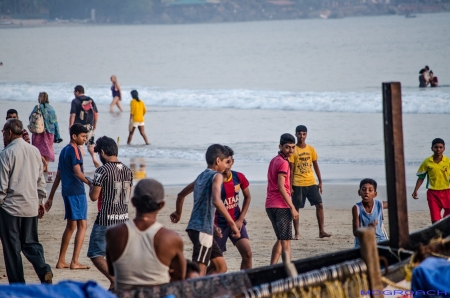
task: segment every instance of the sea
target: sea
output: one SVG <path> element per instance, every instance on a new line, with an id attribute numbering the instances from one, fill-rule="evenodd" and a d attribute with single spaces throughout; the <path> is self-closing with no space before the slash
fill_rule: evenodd
<path id="1" fill-rule="evenodd" d="M 402 87 L 405 164 L 408 187 L 414 186 L 416 171 L 422 160 L 431 155 L 431 140 L 437 136 L 449 141 L 450 87 L 450 40 L 448 33 L 450 26 L 450 13 L 418 14 L 415 19 L 396 15 L 385 16 L 231 23 L 176 25 L 56 25 L 28 28 L 0 28 L 0 116 L 5 115 L 8 108 L 18 109 L 20 118 L 27 124 L 27 118 L 36 103 L 39 92 L 45 91 L 57 112 L 64 142 L 54 146 L 57 154 L 68 142 L 68 118 L 74 86 L 80 84 L 99 106 L 99 120 L 96 136 L 108 135 L 119 142 L 119 158 L 125 162 L 145 166 L 148 177 L 153 177 L 170 186 L 180 186 L 190 182 L 205 168 L 204 154 L 209 144 L 218 143 L 230 146 L 235 152 L 235 170 L 242 171 L 252 183 L 265 184 L 269 161 L 277 154 L 280 134 L 294 132 L 296 126 L 302 124 L 308 127 L 307 142 L 316 148 L 324 184 L 352 184 L 357 189 L 360 179 L 368 177 L 376 179 L 381 185 L 386 184 L 382 112 L 382 82 L 401 82 Z M 127 145 L 130 93 L 135 88 L 147 105 L 146 130 L 151 146 L 145 146 L 142 137 L 136 132 L 131 145 Z M 111 98 L 110 75 L 116 75 L 123 91 L 124 113 L 109 113 Z M 440 87 L 419 89 L 419 69 L 429 66 L 439 80 Z M 95 169 L 87 155 L 85 165 L 87 172 Z M 50 169 L 56 170 L 56 162 L 51 164 Z"/>

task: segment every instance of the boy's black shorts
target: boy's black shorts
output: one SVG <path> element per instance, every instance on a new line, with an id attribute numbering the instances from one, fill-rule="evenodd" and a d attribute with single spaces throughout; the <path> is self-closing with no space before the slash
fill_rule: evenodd
<path id="1" fill-rule="evenodd" d="M 222 258 L 223 254 L 217 243 L 214 239 L 212 235 L 194 230 L 187 230 L 189 238 L 193 244 L 193 251 L 192 260 L 193 262 L 202 263 L 208 266 L 210 262 L 210 260 L 221 256 Z"/>
<path id="2" fill-rule="evenodd" d="M 320 193 L 318 185 L 313 185 L 311 186 L 307 186 L 303 187 L 297 186 L 293 186 L 292 202 L 296 209 L 304 208 L 306 200 L 307 198 L 310 203 L 311 207 L 312 206 L 322 203 L 322 199 Z"/>

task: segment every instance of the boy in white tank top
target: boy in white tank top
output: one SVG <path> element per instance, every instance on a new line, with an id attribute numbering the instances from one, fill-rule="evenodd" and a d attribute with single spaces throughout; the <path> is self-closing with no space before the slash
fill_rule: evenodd
<path id="1" fill-rule="evenodd" d="M 109 228 L 106 233 L 106 251 L 108 266 L 111 275 L 115 277 L 115 290 L 128 289 L 139 286 L 146 286 L 157 285 L 184 279 L 186 272 L 186 261 L 183 255 L 183 241 L 180 235 L 173 231 L 165 228 L 156 221 L 157 214 L 165 206 L 163 185 L 154 179 L 144 179 L 137 184 L 131 202 L 136 208 L 136 219 Z"/>

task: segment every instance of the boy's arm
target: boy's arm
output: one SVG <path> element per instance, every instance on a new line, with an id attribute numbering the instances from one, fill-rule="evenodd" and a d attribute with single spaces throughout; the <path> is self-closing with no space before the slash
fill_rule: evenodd
<path id="1" fill-rule="evenodd" d="M 244 220 L 247 212 L 248 211 L 251 200 L 251 196 L 248 186 L 246 189 L 242 190 L 244 197 L 242 208 L 239 218 L 236 220 L 236 224 L 239 229 L 241 229 Z"/>
<path id="2" fill-rule="evenodd" d="M 424 178 L 420 178 L 420 176 L 417 180 L 415 188 L 412 194 L 412 196 L 414 199 L 418 199 L 418 193 L 417 195 L 418 190 L 422 184 L 424 180 Z"/>
<path id="3" fill-rule="evenodd" d="M 388 209 L 388 201 L 382 201 L 383 207 L 383 209 Z"/>
<path id="4" fill-rule="evenodd" d="M 358 208 L 355 204 L 352 208 L 352 213 L 353 221 L 352 219 L 353 230 L 353 234 L 356 238 L 357 237 L 356 232 L 356 230 L 360 228 L 360 226 L 358 212 L 357 208 Z"/>
<path id="5" fill-rule="evenodd" d="M 99 197 L 100 193 L 102 189 L 102 187 L 100 186 L 95 186 L 94 184 L 94 186 L 90 188 L 89 195 L 90 199 L 93 201 L 97 201 Z"/>
<path id="6" fill-rule="evenodd" d="M 232 232 L 232 237 L 238 239 L 240 238 L 240 231 L 237 227 L 234 221 L 226 209 L 221 199 L 221 192 L 223 180 L 223 175 L 221 174 L 216 174 L 213 179 L 212 186 L 212 201 L 218 212 L 222 214 L 229 224 Z"/>
<path id="7" fill-rule="evenodd" d="M 60 170 L 58 170 L 49 196 L 44 206 L 47 213 L 51 209 L 54 195 L 59 185 L 61 180 L 60 177 Z"/>
<path id="8" fill-rule="evenodd" d="M 293 190 L 294 174 L 294 165 L 295 167 L 294 163 L 290 162 L 289 161 L 290 175 L 290 186 L 291 196 L 294 192 Z"/>
<path id="9" fill-rule="evenodd" d="M 278 184 L 277 182 L 278 189 L 280 193 L 285 201 L 289 206 L 291 210 L 292 216 L 293 214 L 293 219 L 298 219 L 298 213 L 293 204 L 289 196 L 286 191 L 285 186 L 284 186 L 286 178 L 286 174 L 284 173 L 279 173 L 278 176 Z"/>
<path id="10" fill-rule="evenodd" d="M 195 183 L 195 181 L 188 185 L 178 194 L 176 204 L 176 211 L 171 214 L 170 218 L 173 223 L 178 223 L 181 218 L 182 211 L 184 200 L 184 198 L 188 195 L 193 192 Z"/>
<path id="11" fill-rule="evenodd" d="M 80 164 L 76 164 L 74 167 L 73 165 L 74 175 L 84 183 L 89 185 L 90 183 L 87 179 L 84 174 L 81 170 L 81 168 Z"/>
<path id="12" fill-rule="evenodd" d="M 313 164 L 314 170 L 318 179 L 318 185 L 320 193 L 321 195 L 322 193 L 322 180 L 320 171 L 317 160 L 313 161 Z"/>

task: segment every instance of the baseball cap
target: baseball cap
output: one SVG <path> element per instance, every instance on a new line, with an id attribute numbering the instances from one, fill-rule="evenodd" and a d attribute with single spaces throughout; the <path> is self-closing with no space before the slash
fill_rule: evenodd
<path id="1" fill-rule="evenodd" d="M 164 189 L 162 184 L 156 180 L 152 179 L 142 179 L 142 180 L 138 182 L 135 188 L 134 193 L 134 197 L 137 198 L 145 198 L 152 201 L 156 203 L 160 203 L 164 201 Z"/>

